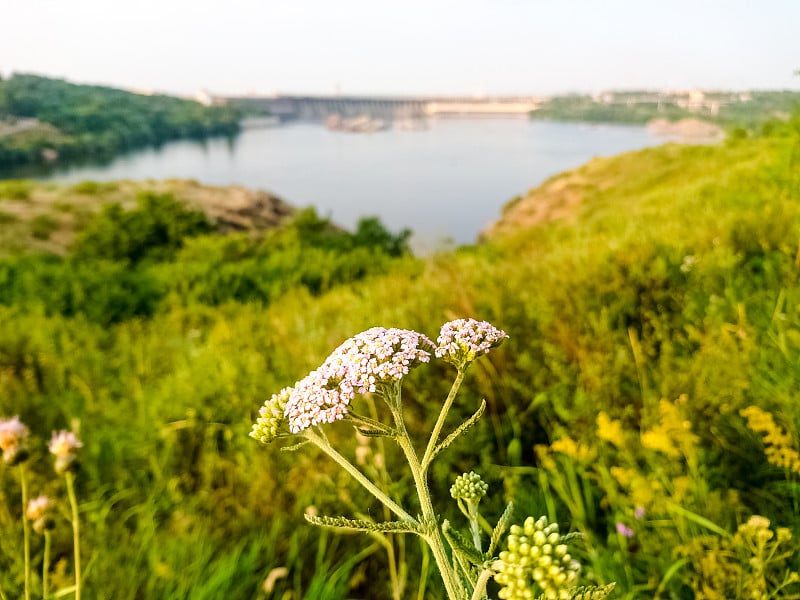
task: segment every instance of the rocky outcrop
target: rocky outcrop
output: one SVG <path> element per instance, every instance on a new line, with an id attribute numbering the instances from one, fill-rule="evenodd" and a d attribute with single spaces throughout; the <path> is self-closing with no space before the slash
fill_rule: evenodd
<path id="1" fill-rule="evenodd" d="M 7 252 L 14 252 L 20 248 L 64 254 L 74 240 L 76 233 L 82 229 L 95 213 L 110 203 L 119 203 L 126 209 L 136 208 L 138 193 L 144 192 L 169 193 L 192 208 L 203 210 L 221 233 L 236 232 L 251 232 L 255 234 L 276 227 L 295 213 L 297 209 L 269 192 L 250 189 L 238 185 L 222 186 L 205 185 L 193 180 L 170 179 L 137 181 L 125 180 L 109 182 L 84 182 L 69 186 L 63 185 L 37 184 L 33 182 L 0 182 L 0 256 Z M 46 233 L 42 229 L 42 223 L 48 223 Z"/>
<path id="2" fill-rule="evenodd" d="M 503 207 L 500 219 L 479 233 L 479 241 L 485 241 L 491 238 L 500 237 L 551 221 L 572 218 L 576 215 L 587 194 L 597 190 L 597 182 L 588 178 L 584 168 L 568 171 L 550 178 L 537 188 L 530 190 L 526 195 L 514 198 Z M 591 166 L 594 161 L 590 161 L 586 166 Z"/>
<path id="3" fill-rule="evenodd" d="M 717 125 L 696 119 L 692 118 L 683 119 L 675 122 L 671 122 L 666 119 L 661 118 L 652 120 L 647 123 L 647 128 L 650 133 L 661 136 L 667 137 L 673 140 L 686 143 L 711 143 L 722 140 L 725 136 L 724 130 Z"/>
<path id="4" fill-rule="evenodd" d="M 274 194 L 265 191 L 249 189 L 239 185 L 221 186 L 213 186 L 201 184 L 195 181 L 179 180 L 168 180 L 143 188 L 172 193 L 179 199 L 184 201 L 189 205 L 204 211 L 217 225 L 221 232 L 238 231 L 258 231 L 275 227 L 293 214 L 297 210 Z"/>

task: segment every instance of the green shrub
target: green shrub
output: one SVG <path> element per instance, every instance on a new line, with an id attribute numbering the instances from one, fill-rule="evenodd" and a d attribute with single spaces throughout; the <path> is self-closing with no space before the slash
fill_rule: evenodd
<path id="1" fill-rule="evenodd" d="M 95 195 L 116 190 L 119 185 L 115 182 L 104 182 L 102 183 L 89 180 L 75 184 L 69 188 L 69 191 L 77 194 L 86 195 Z"/>
<path id="2" fill-rule="evenodd" d="M 56 229 L 58 229 L 58 221 L 48 214 L 40 214 L 31 219 L 29 226 L 31 234 L 34 238 L 41 240 L 47 240 Z"/>
<path id="3" fill-rule="evenodd" d="M 21 200 L 28 200 L 34 184 L 29 180 L 8 180 L 6 181 L 0 181 L 0 199 Z"/>
<path id="4" fill-rule="evenodd" d="M 137 199 L 137 208 L 125 211 L 119 203 L 106 206 L 78 237 L 71 252 L 78 260 L 101 259 L 137 263 L 146 259 L 155 260 L 169 260 L 181 248 L 187 238 L 210 232 L 213 227 L 203 212 L 190 209 L 169 194 L 158 194 L 150 192 L 141 192 Z"/>
<path id="5" fill-rule="evenodd" d="M 3 211 L 0 211 L 0 225 L 4 225 L 14 223 L 20 220 L 17 215 Z"/>

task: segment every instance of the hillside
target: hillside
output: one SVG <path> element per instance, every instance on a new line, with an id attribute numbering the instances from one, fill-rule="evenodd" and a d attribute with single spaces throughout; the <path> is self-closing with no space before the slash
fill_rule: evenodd
<path id="1" fill-rule="evenodd" d="M 0 256 L 26 251 L 45 251 L 63 255 L 74 240 L 76 234 L 100 211 L 108 205 L 116 203 L 129 210 L 136 205 L 138 195 L 144 192 L 173 195 L 190 207 L 201 211 L 209 217 L 218 231 L 262 232 L 286 222 L 297 211 L 281 199 L 267 192 L 252 190 L 239 186 L 211 186 L 188 180 L 121 181 L 102 183 L 89 181 L 70 186 L 56 185 L 37 185 L 30 180 L 0 181 Z"/>
<path id="2" fill-rule="evenodd" d="M 665 92 L 641 90 L 637 91 L 612 91 L 591 95 L 575 94 L 551 97 L 544 102 L 541 108 L 530 113 L 531 119 L 607 123 L 645 124 L 658 118 L 672 122 L 684 119 L 698 119 L 730 129 L 738 128 L 740 132 L 756 132 L 773 121 L 786 121 L 800 103 L 800 92 L 787 90 L 739 91 L 698 90 Z"/>
<path id="3" fill-rule="evenodd" d="M 307 213 L 262 240 L 211 231 L 206 221 L 164 199 L 148 196 L 129 212 L 104 211 L 83 230 L 66 257 L 14 255 L 0 261 L 0 416 L 17 415 L 31 427 L 37 452 L 32 488 L 63 497 L 63 484 L 51 476 L 41 443 L 52 430 L 78 426 L 84 443 L 78 480 L 84 526 L 87 597 L 142 598 L 388 598 L 390 584 L 402 583 L 408 597 L 442 598 L 442 590 L 416 543 L 396 537 L 335 536 L 304 521 L 306 511 L 383 519 L 383 511 L 321 454 L 259 445 L 247 436 L 265 398 L 303 377 L 345 339 L 372 326 L 411 328 L 434 338 L 443 322 L 466 315 L 488 320 L 511 336 L 468 374 L 452 411 L 469 416 L 483 397 L 487 403 L 485 419 L 445 451 L 430 476 L 431 491 L 444 507 L 455 475 L 475 469 L 490 486 L 480 510 L 495 516 L 513 499 L 516 519 L 541 515 L 580 535 L 574 554 L 586 583 L 617 582 L 613 598 L 794 597 L 798 593 L 800 436 L 800 129 L 794 124 L 756 139 L 734 139 L 716 146 L 667 145 L 594 161 L 552 179 L 509 206 L 483 243 L 419 260 L 402 253 L 404 239 L 368 224 L 347 235 Z M 455 372 L 436 360 L 404 381 L 403 408 L 411 434 L 429 431 Z M 355 439 L 350 424 L 325 426 L 331 443 L 347 456 L 366 456 L 364 473 L 395 464 L 400 449 L 377 438 Z M 2 537 L 0 589 L 17 598 L 21 583 L 20 536 Z M 393 472 L 379 482 L 398 500 L 414 502 L 409 474 Z M 17 532 L 19 502 L 0 500 L 0 527 Z M 70 557 L 68 526 L 61 518 L 53 552 Z M 8 472 L 1 497 L 18 500 L 16 480 Z M 461 524 L 464 516 L 451 506 L 440 516 Z M 69 558 L 64 559 L 59 585 L 69 584 Z M 157 247 L 138 243 L 171 230 Z"/>
<path id="4" fill-rule="evenodd" d="M 63 162 L 81 158 L 103 159 L 127 150 L 156 145 L 179 138 L 203 138 L 214 135 L 232 135 L 238 131 L 239 113 L 228 107 L 207 107 L 193 101 L 162 95 L 144 95 L 102 86 L 82 85 L 36 75 L 16 73 L 6 80 L 0 79 L 0 171 L 27 164 Z"/>
<path id="5" fill-rule="evenodd" d="M 753 142 L 729 143 L 724 148 L 670 144 L 607 158 L 596 158 L 578 168 L 552 177 L 523 196 L 518 196 L 503 207 L 500 218 L 480 234 L 483 239 L 504 238 L 557 220 L 582 228 L 593 226 L 601 219 L 617 219 L 638 231 L 647 230 L 656 235 L 670 229 L 691 229 L 689 219 L 698 224 L 697 231 L 701 236 L 728 212 L 728 197 L 743 194 L 737 187 L 740 181 L 747 181 L 746 188 L 752 188 L 754 175 L 762 172 L 770 162 L 787 152 L 785 140 L 778 138 L 763 138 Z M 621 207 L 626 211 L 622 220 Z"/>

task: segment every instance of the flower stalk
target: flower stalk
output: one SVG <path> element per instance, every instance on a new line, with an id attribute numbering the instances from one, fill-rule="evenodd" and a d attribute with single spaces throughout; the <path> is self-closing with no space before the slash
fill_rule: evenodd
<path id="1" fill-rule="evenodd" d="M 294 435 L 314 444 L 347 472 L 401 521 L 378 523 L 341 517 L 308 517 L 309 521 L 318 525 L 373 533 L 415 533 L 430 550 L 442 580 L 449 600 L 480 600 L 486 598 L 486 584 L 497 572 L 482 551 L 481 526 L 484 522 L 478 511 L 478 502 L 489 487 L 474 472 L 459 477 L 451 492 L 469 521 L 469 534 L 466 538 L 452 529 L 447 521 L 439 522 L 428 483 L 428 470 L 437 455 L 465 432 L 482 414 L 486 403 L 440 442 L 447 419 L 464 379 L 467 366 L 509 337 L 485 321 L 458 319 L 442 326 L 436 345 L 423 335 L 413 331 L 375 327 L 355 336 L 338 347 L 323 364 L 295 384 L 273 395 L 261 409 L 250 436 L 263 443 Z M 324 432 L 323 426 L 347 418 L 363 435 L 393 438 L 401 449 L 416 489 L 419 511 L 418 518 L 390 497 L 378 484 L 387 482 L 382 478 L 376 483 L 333 447 Z M 401 380 L 413 368 L 430 361 L 432 354 L 456 367 L 457 374 L 441 407 L 421 457 L 406 427 L 401 400 Z M 391 424 L 380 422 L 374 409 L 370 418 L 353 413 L 349 405 L 358 396 L 371 394 L 383 400 L 391 413 Z M 491 553 L 506 525 L 498 525 L 492 533 Z M 360 447 L 355 462 L 363 463 L 364 449 Z M 423 595 L 424 585 L 422 581 L 418 596 Z"/>
<path id="2" fill-rule="evenodd" d="M 23 536 L 24 568 L 24 594 L 25 600 L 30 600 L 30 583 L 31 577 L 30 554 L 30 525 L 26 517 L 26 513 L 28 505 L 28 490 L 27 473 L 25 463 L 21 462 L 19 465 L 19 470 L 21 486 L 22 506 Z"/>
<path id="3" fill-rule="evenodd" d="M 462 587 L 455 574 L 448 556 L 443 536 L 441 532 L 433 506 L 425 471 L 420 462 L 404 423 L 399 407 L 399 387 L 396 397 L 389 403 L 398 432 L 397 441 L 404 453 L 414 480 L 422 514 L 423 521 L 428 531 L 422 536 L 430 548 L 444 583 L 449 598 L 460 598 L 464 596 Z"/>
<path id="4" fill-rule="evenodd" d="M 44 550 L 43 555 L 42 578 L 43 599 L 46 600 L 49 596 L 49 570 L 51 546 L 51 532 L 47 530 L 44 533 Z"/>
<path id="5" fill-rule="evenodd" d="M 80 600 L 81 592 L 81 572 L 80 549 L 80 539 L 79 516 L 78 506 L 74 488 L 74 475 L 72 471 L 68 470 L 65 474 L 66 483 L 71 510 L 71 515 L 73 534 L 74 562 L 75 588 L 75 600 Z"/>
<path id="6" fill-rule="evenodd" d="M 421 462 L 422 472 L 426 474 L 432 460 L 437 443 L 449 411 L 459 390 L 464 378 L 465 372 L 465 368 L 459 368 L 457 375 L 453 383 L 442 407 L 432 432 Z"/>
<path id="7" fill-rule="evenodd" d="M 338 464 L 360 484 L 372 494 L 377 499 L 402 520 L 411 524 L 417 524 L 417 521 L 398 504 L 394 501 L 382 490 L 336 450 L 332 447 L 324 433 L 309 429 L 302 432 L 303 436 L 324 452 Z"/>

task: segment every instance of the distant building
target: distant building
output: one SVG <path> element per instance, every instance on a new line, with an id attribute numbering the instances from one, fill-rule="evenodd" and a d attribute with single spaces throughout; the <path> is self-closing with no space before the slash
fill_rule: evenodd
<path id="1" fill-rule="evenodd" d="M 214 102 L 214 98 L 205 90 L 200 90 L 194 93 L 193 99 L 199 103 L 205 106 L 211 106 Z"/>

